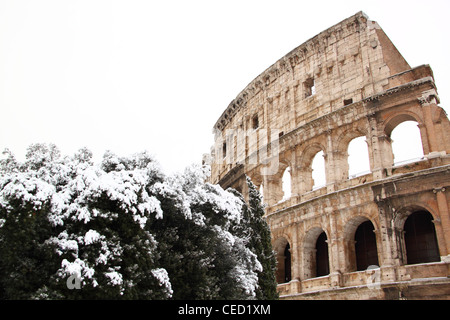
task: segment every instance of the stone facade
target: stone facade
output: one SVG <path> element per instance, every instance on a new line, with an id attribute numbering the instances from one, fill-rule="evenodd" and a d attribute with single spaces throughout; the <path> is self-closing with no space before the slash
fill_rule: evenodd
<path id="1" fill-rule="evenodd" d="M 210 155 L 204 156 L 204 161 L 211 164 L 210 182 L 234 188 L 246 195 L 245 174 L 261 189 L 267 206 L 266 217 L 272 232 L 273 245 L 278 257 L 278 287 L 281 299 L 387 299 L 450 298 L 450 194 L 450 122 L 441 106 L 431 68 L 427 65 L 411 68 L 377 23 L 368 19 L 364 13 L 360 12 L 322 32 L 290 52 L 257 77 L 233 100 L 214 126 L 215 142 Z M 404 121 L 416 121 L 422 142 L 423 157 L 412 162 L 394 165 L 391 132 Z M 349 177 L 348 144 L 357 137 L 365 137 L 371 172 Z M 312 161 L 321 150 L 324 158 L 326 183 L 317 189 L 314 185 Z M 287 171 L 290 177 L 290 195 L 283 192 L 283 177 Z"/>

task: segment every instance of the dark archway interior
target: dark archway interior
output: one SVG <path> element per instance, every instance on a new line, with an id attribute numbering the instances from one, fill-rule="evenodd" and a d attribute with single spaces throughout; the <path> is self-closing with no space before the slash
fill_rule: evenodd
<path id="1" fill-rule="evenodd" d="M 366 221 L 361 224 L 358 228 L 355 233 L 355 250 L 357 266 L 358 271 L 366 270 L 369 266 L 374 265 L 379 266 L 376 241 L 376 237 L 374 231 L 374 227 L 371 221 Z"/>
<path id="2" fill-rule="evenodd" d="M 407 255 L 407 264 L 412 264 L 434 262 L 440 261 L 439 249 L 437 242 L 435 229 L 432 215 L 426 211 L 418 211 L 411 214 L 407 219 L 404 226 L 406 251 Z"/>
<path id="3" fill-rule="evenodd" d="M 316 244 L 316 275 L 317 277 L 324 276 L 329 274 L 329 257 L 328 250 L 327 237 L 325 232 L 322 232 L 318 238 Z"/>

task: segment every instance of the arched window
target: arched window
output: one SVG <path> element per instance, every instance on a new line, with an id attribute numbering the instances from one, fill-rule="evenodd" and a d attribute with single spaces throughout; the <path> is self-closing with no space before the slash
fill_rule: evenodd
<path id="1" fill-rule="evenodd" d="M 313 186 L 313 190 L 316 189 L 320 188 L 326 185 L 325 164 L 324 153 L 323 151 L 319 151 L 315 156 L 312 161 L 312 177 L 314 182 Z"/>
<path id="2" fill-rule="evenodd" d="M 407 219 L 404 225 L 404 235 L 407 259 L 407 264 L 412 264 L 434 262 L 440 261 L 439 251 L 433 219 L 432 215 L 426 211 L 419 211 L 411 214 Z"/>
<path id="3" fill-rule="evenodd" d="M 284 253 L 284 282 L 286 283 L 291 281 L 291 258 L 290 247 L 289 243 L 287 243 Z"/>
<path id="4" fill-rule="evenodd" d="M 259 126 L 259 121 L 258 116 L 257 114 L 253 116 L 252 121 L 252 127 L 253 129 L 257 129 Z"/>
<path id="5" fill-rule="evenodd" d="M 350 179 L 370 172 L 370 166 L 368 148 L 365 136 L 360 137 L 356 138 L 351 141 L 348 146 L 348 154 L 349 176 Z"/>
<path id="6" fill-rule="evenodd" d="M 355 249 L 357 268 L 358 271 L 367 270 L 368 267 L 372 265 L 379 266 L 376 241 L 376 237 L 374 231 L 374 227 L 371 221 L 366 221 L 359 225 L 355 233 Z"/>
<path id="7" fill-rule="evenodd" d="M 291 178 L 290 167 L 288 167 L 285 171 L 282 178 L 282 190 L 284 194 L 283 196 L 283 200 L 286 200 L 290 198 L 291 196 Z"/>
<path id="8" fill-rule="evenodd" d="M 275 252 L 277 252 L 277 266 L 276 279 L 278 284 L 286 283 L 291 281 L 291 256 L 290 245 L 288 241 L 284 238 L 279 238 L 273 245 Z"/>
<path id="9" fill-rule="evenodd" d="M 401 123 L 395 127 L 391 134 L 392 145 L 392 149 L 394 157 L 394 165 L 411 162 L 423 158 L 423 148 L 422 141 L 419 128 L 417 122 L 413 121 L 406 121 Z"/>
<path id="10" fill-rule="evenodd" d="M 264 203 L 264 188 L 262 183 L 259 188 L 259 192 L 261 196 L 261 202 Z"/>
<path id="11" fill-rule="evenodd" d="M 324 276 L 329 274 L 329 257 L 328 250 L 327 237 L 325 232 L 322 232 L 319 236 L 316 243 L 316 277 Z"/>

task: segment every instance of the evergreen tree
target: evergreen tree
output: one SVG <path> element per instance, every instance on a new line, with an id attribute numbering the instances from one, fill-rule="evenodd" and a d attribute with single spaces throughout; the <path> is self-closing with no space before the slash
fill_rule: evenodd
<path id="1" fill-rule="evenodd" d="M 233 226 L 241 221 L 243 203 L 241 199 L 217 186 L 211 185 L 203 182 L 206 178 L 204 170 L 195 166 L 186 169 L 185 173 L 174 176 L 160 186 L 160 199 L 164 214 L 164 218 L 160 220 L 152 219 L 151 227 L 159 244 L 160 262 L 168 272 L 174 293 L 173 299 L 249 299 L 254 298 L 257 281 L 256 271 L 260 270 L 260 265 L 255 256 L 245 245 L 245 239 L 233 232 Z"/>
<path id="2" fill-rule="evenodd" d="M 45 281 L 56 272 L 58 265 L 53 256 L 54 249 L 46 242 L 54 232 L 49 219 L 49 211 L 52 195 L 55 190 L 54 186 L 39 177 L 44 169 L 45 160 L 34 161 L 33 170 L 28 170 L 34 159 L 28 151 L 27 156 L 27 165 L 18 164 L 14 156 L 8 149 L 2 153 L 7 158 L 0 160 L 0 299 L 28 299 L 33 298 L 33 294 L 46 285 Z M 34 145 L 29 147 L 39 149 L 40 145 Z"/>
<path id="3" fill-rule="evenodd" d="M 265 273 L 258 257 L 258 242 L 252 243 L 261 231 L 249 229 L 257 225 L 253 212 L 238 194 L 204 182 L 207 172 L 199 166 L 188 167 L 183 173 L 165 177 L 153 158 L 144 152 L 128 157 L 119 157 L 107 151 L 101 164 L 93 165 L 91 152 L 85 148 L 80 150 L 72 157 L 62 157 L 55 145 L 35 144 L 28 148 L 25 163 L 19 163 L 7 149 L 0 160 L 0 299 L 244 299 L 269 298 L 258 293 L 265 284 L 261 276 Z"/>
<path id="4" fill-rule="evenodd" d="M 1 206 L 0 213 L 0 299 L 31 299 L 32 295 L 45 285 L 44 281 L 57 271 L 58 266 L 53 256 L 53 249 L 45 242 L 52 233 L 52 228 L 46 214 L 49 201 L 40 196 L 41 205 L 36 205 L 31 201 L 26 201 L 25 196 L 21 198 L 12 192 L 4 197 L 9 201 L 9 208 Z M 31 191 L 27 194 L 31 197 L 38 197 L 38 193 L 45 191 L 38 185 L 28 184 L 24 181 L 17 180 L 13 182 L 17 188 L 23 187 Z M 0 188 L 6 191 L 13 191 L 5 189 L 5 180 L 0 183 Z"/>
<path id="5" fill-rule="evenodd" d="M 72 158 L 61 159 L 56 146 L 37 144 L 28 149 L 26 162 L 13 168 L 13 157 L 7 152 L 7 159 L 0 163 L 0 274 L 1 299 L 108 299 L 115 298 L 138 299 L 165 299 L 171 296 L 171 289 L 165 269 L 156 267 L 157 245 L 152 234 L 144 228 L 150 215 L 163 216 L 158 201 L 147 193 L 162 176 L 156 164 L 146 153 L 138 154 L 130 158 L 116 158 L 117 166 L 101 170 L 107 165 L 93 166 L 90 152 L 83 148 Z M 77 290 L 69 287 L 67 281 L 71 278 L 79 282 L 81 289 Z M 114 156 L 109 155 L 107 163 Z"/>
<path id="6" fill-rule="evenodd" d="M 275 276 L 276 268 L 276 257 L 272 247 L 270 229 L 264 217 L 265 212 L 260 193 L 249 177 L 246 177 L 249 193 L 249 201 L 248 206 L 245 211 L 245 215 L 249 225 L 249 246 L 254 253 L 256 254 L 259 261 L 262 265 L 262 272 L 258 273 L 258 288 L 256 291 L 256 298 L 260 300 L 271 300 L 278 299 L 277 284 Z"/>

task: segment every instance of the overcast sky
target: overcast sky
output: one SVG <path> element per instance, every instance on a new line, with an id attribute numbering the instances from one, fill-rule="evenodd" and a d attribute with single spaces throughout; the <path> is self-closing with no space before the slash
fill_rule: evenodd
<path id="1" fill-rule="evenodd" d="M 22 161 L 28 145 L 38 142 L 55 143 L 66 156 L 85 146 L 94 152 L 95 159 L 100 160 L 107 149 L 124 156 L 144 150 L 151 151 L 168 172 L 180 170 L 194 162 L 201 163 L 202 153 L 208 153 L 213 142 L 212 127 L 230 102 L 253 79 L 287 53 L 315 35 L 361 10 L 381 26 L 412 67 L 429 63 L 433 69 L 443 107 L 448 111 L 450 99 L 449 26 L 450 0 L 415 0 L 299 1 L 229 0 L 225 1 L 175 0 L 170 1 L 98 0 L 79 1 L 55 0 L 10 1 L 0 0 L 0 151 L 7 147 Z"/>

